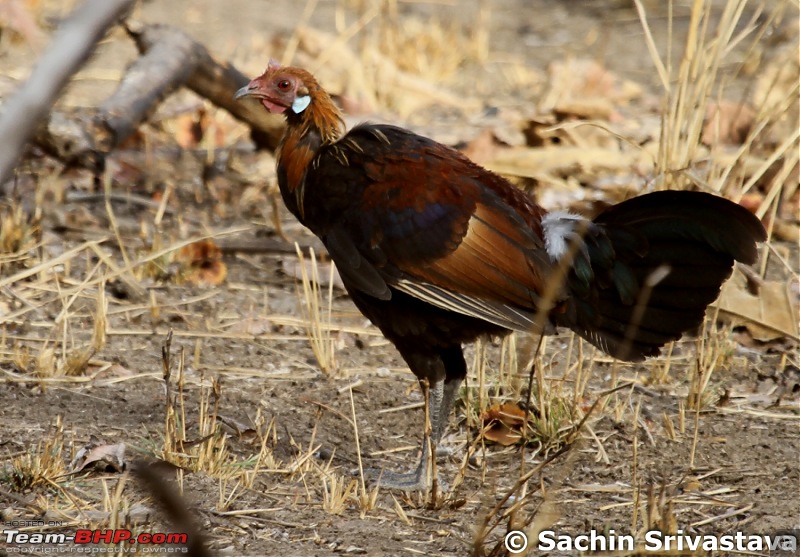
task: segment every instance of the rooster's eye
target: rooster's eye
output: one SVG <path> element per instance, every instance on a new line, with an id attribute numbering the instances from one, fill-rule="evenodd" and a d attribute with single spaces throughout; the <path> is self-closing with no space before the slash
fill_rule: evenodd
<path id="1" fill-rule="evenodd" d="M 290 87 L 290 82 L 287 80 L 282 80 L 278 82 L 277 87 L 282 90 L 288 90 Z"/>

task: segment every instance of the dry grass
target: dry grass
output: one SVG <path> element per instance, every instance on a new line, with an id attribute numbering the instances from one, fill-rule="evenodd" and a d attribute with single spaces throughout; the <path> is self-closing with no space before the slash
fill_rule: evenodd
<path id="1" fill-rule="evenodd" d="M 663 60 L 652 38 L 643 2 L 634 0 L 643 25 L 650 54 L 660 77 L 664 92 L 661 133 L 653 171 L 658 188 L 678 189 L 699 186 L 739 200 L 758 182 L 764 180 L 767 171 L 777 160 L 782 160 L 781 172 L 774 178 L 760 215 L 774 213 L 789 172 L 797 167 L 800 135 L 792 133 L 750 176 L 735 172 L 767 142 L 768 130 L 786 115 L 790 103 L 797 102 L 798 87 L 791 87 L 770 104 L 758 107 L 757 122 L 733 158 L 721 156 L 721 152 L 709 152 L 701 143 L 701 133 L 708 124 L 706 108 L 712 100 L 723 99 L 728 81 L 721 71 L 737 46 L 751 40 L 748 50 L 756 48 L 766 29 L 784 17 L 790 2 L 780 2 L 769 10 L 763 5 L 749 21 L 742 22 L 745 0 L 728 0 L 720 13 L 714 11 L 712 1 L 698 0 L 693 1 L 686 45 L 669 44 Z M 564 426 L 583 416 L 581 407 L 589 374 L 581 369 L 587 362 L 581 340 L 570 339 L 567 362 L 574 362 L 574 396 L 565 398 L 558 387 L 568 380 L 568 372 L 553 381 L 553 370 L 540 360 L 536 362 L 535 405 L 539 413 L 532 422 L 536 436 L 544 446 L 564 436 Z M 680 404 L 680 433 L 685 431 L 685 408 L 692 410 L 693 429 L 689 470 L 694 469 L 702 410 L 713 408 L 719 397 L 709 390 L 713 375 L 729 365 L 733 350 L 728 329 L 710 329 L 709 334 L 699 337 L 693 365 L 688 366 L 689 387 L 685 405 Z M 632 454 L 631 488 L 633 497 L 630 531 L 643 533 L 651 528 L 672 534 L 677 530 L 676 507 L 680 505 L 676 491 L 662 486 L 658 492 L 639 475 L 638 454 L 641 399 L 637 399 L 631 420 L 634 427 L 631 437 Z M 662 383 L 673 381 L 671 370 L 674 363 L 669 349 L 665 360 L 655 360 L 648 364 L 652 382 Z M 476 554 L 482 554 L 492 528 L 492 515 L 501 512 L 497 507 L 485 521 L 476 540 Z M 484 409 L 485 365 L 476 365 L 480 408 Z M 519 383 L 507 379 L 515 375 L 501 370 L 498 377 L 506 380 L 494 389 L 501 393 Z M 613 404 L 617 409 L 617 419 L 625 419 L 631 408 L 629 403 Z M 665 414 L 667 436 L 675 440 L 676 434 L 672 418 Z M 542 507 L 537 506 L 521 521 L 525 524 L 533 524 Z M 684 51 L 676 70 L 672 65 L 672 53 L 681 46 Z M 587 424 L 589 435 L 598 445 L 598 460 L 603 457 L 602 443 Z M 522 475 L 519 481 L 533 479 L 532 490 L 537 491 L 540 478 Z M 527 530 L 532 537 L 543 528 L 541 521 Z M 575 360 L 572 349 L 580 343 L 579 358 Z M 508 493 L 526 493 L 519 484 Z M 509 522 L 509 530 L 520 525 L 516 516 L 517 524 Z M 514 516 L 513 512 L 506 510 L 500 516 Z M 670 8 L 668 25 L 672 26 L 672 12 Z M 616 363 L 612 383 L 616 387 Z"/>
<path id="2" fill-rule="evenodd" d="M 0 203 L 0 272 L 5 273 L 14 262 L 24 258 L 24 254 L 33 248 L 39 233 L 39 225 L 18 202 L 13 201 L 9 203 Z"/>
<path id="3" fill-rule="evenodd" d="M 297 256 L 300 264 L 303 306 L 307 325 L 307 333 L 312 350 L 322 372 L 331 375 L 337 372 L 335 340 L 332 333 L 332 313 L 334 276 L 335 268 L 332 264 L 328 265 L 329 270 L 327 294 L 327 303 L 323 298 L 321 283 L 317 261 L 313 249 L 310 250 L 309 257 L 310 265 L 306 266 L 306 258 L 300 247 L 296 245 Z"/>
<path id="4" fill-rule="evenodd" d="M 64 426 L 62 418 L 57 416 L 55 422 L 36 447 L 29 450 L 24 454 L 13 459 L 10 469 L 4 479 L 14 490 L 24 492 L 36 487 L 45 487 L 49 488 L 56 484 L 56 480 L 66 473 L 66 461 L 69 455 L 65 452 Z"/>
<path id="5" fill-rule="evenodd" d="M 411 497 L 390 497 L 334 466 L 334 454 L 321 460 L 316 421 L 310 440 L 295 415 L 275 415 L 265 402 L 244 429 L 232 428 L 225 415 L 238 379 L 259 385 L 275 380 L 348 377 L 354 373 L 352 361 L 338 350 L 339 335 L 357 336 L 365 345 L 379 340 L 379 333 L 334 309 L 333 279 L 321 275 L 317 257 L 298 252 L 303 275 L 295 293 L 302 311 L 298 315 L 271 310 L 266 287 L 228 282 L 226 287 L 248 299 L 264 294 L 263 307 L 220 309 L 215 291 L 173 290 L 175 253 L 196 240 L 252 231 L 252 225 L 223 230 L 194 224 L 188 239 L 184 220 L 172 231 L 162 222 L 171 193 L 165 192 L 158 212 L 141 217 L 141 236 L 132 239 L 116 211 L 107 174 L 102 208 L 108 225 L 102 238 L 66 244 L 60 251 L 42 234 L 43 195 L 31 209 L 20 203 L 0 203 L 0 366 L 4 383 L 40 391 L 89 388 L 98 383 L 133 387 L 141 382 L 163 381 L 165 399 L 152 402 L 161 418 L 150 430 L 126 431 L 124 437 L 139 457 L 163 460 L 174 465 L 180 486 L 187 487 L 187 478 L 210 478 L 216 488 L 215 515 L 270 524 L 267 500 L 299 512 L 397 523 L 410 530 L 437 519 L 423 512 L 425 503 Z M 474 554 L 483 556 L 501 548 L 503 531 L 520 527 L 532 536 L 562 519 L 573 498 L 609 493 L 614 497 L 597 510 L 628 518 L 632 533 L 655 529 L 673 533 L 682 523 L 700 527 L 748 513 L 732 486 L 710 484 L 722 473 L 703 469 L 698 455 L 705 412 L 757 412 L 736 407 L 719 410 L 718 380 L 742 360 L 736 356 L 729 329 L 709 329 L 692 350 L 668 348 L 664 357 L 637 368 L 612 362 L 571 334 L 545 340 L 538 352 L 532 340 L 514 334 L 499 343 L 477 342 L 462 399 L 468 443 L 449 497 L 436 510 L 475 525 Z M 773 217 L 799 162 L 797 130 L 772 141 L 775 130 L 790 113 L 798 88 L 766 87 L 756 121 L 743 144 L 732 151 L 701 146 L 707 103 L 724 98 L 733 55 L 757 50 L 766 28 L 792 12 L 791 2 L 781 1 L 759 9 L 752 20 L 740 22 L 744 2 L 730 0 L 716 13 L 710 1 L 697 0 L 692 4 L 687 45 L 670 44 L 663 59 L 651 39 L 649 47 L 663 87 L 662 124 L 656 147 L 647 153 L 626 138 L 624 155 L 652 157 L 652 167 L 642 181 L 669 188 L 699 187 L 738 200 L 758 188 L 765 192 L 759 215 Z M 488 2 L 480 2 L 480 18 L 468 29 L 435 20 L 408 19 L 399 15 L 397 0 L 359 3 L 339 2 L 339 37 L 313 61 L 324 66 L 343 44 L 358 42 L 363 64 L 389 60 L 398 71 L 445 84 L 467 63 L 489 62 Z M 30 450 L 7 459 L 2 480 L 19 497 L 36 494 L 26 509 L 40 517 L 46 510 L 81 525 L 144 528 L 132 518 L 148 500 L 138 496 L 125 476 L 71 475 L 66 468 L 77 443 L 70 425 L 77 418 L 62 410 Z M 504 450 L 487 444 L 481 433 L 481 417 L 493 404 L 529 401 L 522 446 Z M 576 464 L 587 453 L 598 467 L 609 466 L 618 439 L 629 451 L 630 466 L 605 485 L 575 484 Z M 674 463 L 662 478 L 640 459 L 657 440 L 689 446 L 687 462 Z M 149 346 L 162 368 L 143 366 L 107 380 L 105 373 L 120 366 L 117 351 L 123 345 Z M 341 414 L 356 441 L 346 449 L 362 469 L 359 424 L 366 421 L 352 385 L 348 385 L 351 416 Z M 365 89 L 383 108 L 398 108 L 396 83 L 379 75 Z M 674 394 L 674 404 L 652 416 L 645 415 L 656 388 Z M 259 332 L 235 328 L 246 313 L 269 325 Z M 265 352 L 256 364 L 240 361 L 238 351 L 254 345 Z M 510 173 L 539 177 L 541 169 L 514 162 Z M 211 340 L 225 341 L 231 353 L 220 356 L 206 347 Z M 300 35 L 289 41 L 287 58 L 300 49 Z M 760 413 L 770 419 L 791 419 L 775 410 Z M 244 263 L 266 274 L 260 261 L 243 258 Z M 131 294 L 128 300 L 109 295 L 117 287 Z M 646 3 L 635 2 L 647 30 Z M 580 137 L 573 126 L 551 130 Z M 456 527 L 437 523 L 432 533 Z M 497 458 L 506 466 L 498 479 Z M 317 4 L 308 2 L 308 18 Z"/>
<path id="6" fill-rule="evenodd" d="M 652 42 L 651 34 L 647 32 L 649 52 L 661 79 L 664 95 L 661 132 L 655 170 L 662 188 L 679 189 L 699 184 L 737 199 L 750 189 L 743 182 L 735 180 L 733 170 L 764 142 L 770 126 L 783 117 L 791 102 L 797 95 L 797 87 L 782 92 L 784 97 L 768 106 L 759 106 L 757 122 L 733 159 L 718 160 L 715 156 L 721 153 L 709 153 L 702 147 L 701 138 L 707 122 L 707 108 L 711 102 L 723 100 L 727 96 L 726 87 L 730 86 L 730 73 L 721 71 L 733 55 L 734 48 L 748 43 L 747 52 L 755 49 L 769 28 L 784 17 L 791 2 L 779 2 L 769 9 L 762 3 L 748 22 L 743 20 L 743 14 L 748 2 L 741 0 L 724 1 L 721 13 L 716 12 L 714 3 L 702 0 L 695 0 L 692 4 L 687 40 L 683 46 L 668 42 L 666 56 L 662 60 Z M 642 1 L 636 0 L 636 6 L 646 31 L 649 27 Z M 680 47 L 684 51 L 676 70 L 672 65 L 672 55 Z M 762 167 L 748 178 L 751 185 L 761 178 L 766 169 Z M 790 152 L 786 146 L 778 150 L 777 158 Z M 710 163 L 707 168 L 700 169 L 700 162 L 706 160 Z M 733 75 L 742 73 L 741 63 Z M 789 137 L 790 144 L 797 141 L 797 137 Z M 718 120 L 710 125 L 720 126 Z M 667 25 L 673 25 L 671 17 Z"/>

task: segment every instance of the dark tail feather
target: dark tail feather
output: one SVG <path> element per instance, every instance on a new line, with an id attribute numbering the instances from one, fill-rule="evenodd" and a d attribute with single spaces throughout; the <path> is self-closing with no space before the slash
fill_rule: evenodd
<path id="1" fill-rule="evenodd" d="M 586 268 L 586 260 L 576 259 L 568 279 L 569 298 L 564 312 L 553 316 L 556 324 L 568 327 L 593 344 L 618 359 L 635 361 L 659 354 L 660 347 L 701 326 L 707 306 L 717 298 L 722 284 L 730 275 L 734 261 L 752 264 L 757 258 L 757 242 L 767 239 L 761 222 L 743 207 L 717 196 L 699 192 L 663 191 L 640 196 L 611 207 L 596 218 L 585 238 L 591 269 Z"/>

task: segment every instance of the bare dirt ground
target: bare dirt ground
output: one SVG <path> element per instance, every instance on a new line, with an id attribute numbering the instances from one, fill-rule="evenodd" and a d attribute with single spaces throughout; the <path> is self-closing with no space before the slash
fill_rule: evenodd
<path id="1" fill-rule="evenodd" d="M 362 487 L 356 475 L 359 446 L 364 466 L 401 470 L 413 466 L 422 426 L 421 395 L 399 355 L 335 288 L 330 320 L 335 364 L 324 373 L 309 343 L 307 303 L 294 271 L 295 254 L 239 247 L 280 240 L 273 226 L 273 156 L 249 150 L 246 130 L 219 113 L 198 143 L 179 149 L 181 133 L 203 102 L 183 92 L 166 103 L 132 146 L 112 162 L 113 190 L 124 195 L 107 205 L 86 171 L 68 170 L 34 151 L 15 187 L 5 189 L 4 209 L 16 197 L 22 216 L 15 226 L 36 223 L 29 245 L 0 253 L 0 500 L 5 528 L 19 520 L 62 521 L 61 527 L 31 527 L 25 531 L 74 532 L 75 528 L 131 527 L 142 532 L 180 531 L 131 477 L 113 470 L 67 472 L 71 460 L 94 436 L 100 446 L 125 443 L 125 462 L 166 459 L 179 467 L 181 489 L 215 555 L 504 555 L 502 539 L 510 528 L 574 535 L 594 530 L 641 534 L 648 530 L 714 535 L 800 529 L 800 372 L 795 344 L 778 334 L 768 342 L 753 341 L 751 330 L 711 321 L 701 341 L 685 338 L 664 358 L 637 365 L 615 362 L 564 333 L 547 341 L 538 363 L 540 382 L 533 397 L 539 437 L 525 448 L 482 442 L 476 435 L 481 407 L 525 399 L 530 340 L 488 341 L 468 352 L 472 372 L 446 439 L 454 454 L 438 461 L 451 492 L 432 505 L 419 496 Z M 380 25 L 428 25 L 442 67 L 421 72 L 437 100 L 432 106 L 380 96 L 373 104 L 353 91 L 353 82 L 335 85 L 353 108 L 347 119 L 393 120 L 452 144 L 467 143 L 491 127 L 499 136 L 543 106 L 549 82 L 586 66 L 548 73 L 553 61 L 593 60 L 616 74 L 613 88 L 627 81 L 641 90 L 610 112 L 638 140 L 647 124 L 658 123 L 661 89 L 633 3 L 609 1 L 384 2 L 379 10 L 398 10 L 392 17 L 370 11 L 370 3 L 319 1 L 306 19 L 303 4 L 281 0 L 142 2 L 136 19 L 180 26 L 217 55 L 255 76 L 271 56 L 281 58 L 294 29 L 303 24 L 347 39 L 353 52 L 386 38 Z M 112 91 L 134 49 L 120 32 L 105 41 L 91 65 L 72 83 L 60 106 L 91 106 Z M 535 173 L 520 182 L 551 205 L 615 197 L 614 181 L 578 165 L 560 181 L 543 179 Z M 219 285 L 203 286 L 170 247 L 213 235 L 227 273 Z M 1 96 L 8 95 L 36 59 L 35 48 L 4 33 L 0 38 Z M 797 48 L 797 9 L 789 6 L 788 25 L 778 25 L 759 41 L 762 68 Z M 798 274 L 796 241 L 774 240 L 767 279 L 784 281 Z M 723 68 L 733 99 L 747 98 L 754 78 L 734 73 L 749 55 L 745 51 Z M 666 4 L 647 2 L 656 46 L 667 51 Z M 690 8 L 679 3 L 676 9 L 673 58 L 680 59 Z M 282 232 L 289 240 L 314 245 L 316 241 L 281 209 Z M 165 390 L 161 350 L 171 329 L 172 390 Z M 331 82 L 350 77 L 331 59 L 316 69 Z M 35 12 L 43 25 L 67 9 L 44 1 Z M 409 74 L 432 61 L 412 59 L 413 47 L 403 46 Z M 460 47 L 463 51 L 449 69 L 446 53 Z M 651 177 L 642 174 L 633 181 L 643 190 Z M 219 262 L 202 268 L 218 278 Z M 516 480 L 533 469 L 522 491 Z M 677 551 L 670 555 L 733 553 Z M 742 21 L 757 13 L 754 1 Z"/>

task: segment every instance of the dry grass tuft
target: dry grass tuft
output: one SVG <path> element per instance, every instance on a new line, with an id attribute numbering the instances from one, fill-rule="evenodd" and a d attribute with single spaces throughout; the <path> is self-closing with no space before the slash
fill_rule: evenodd
<path id="1" fill-rule="evenodd" d="M 786 117 L 787 111 L 795 107 L 799 87 L 797 83 L 782 89 L 767 88 L 772 94 L 761 93 L 757 99 L 755 123 L 732 158 L 715 148 L 709 153 L 702 143 L 704 130 L 720 126 L 721 110 L 709 112 L 709 106 L 721 104 L 728 94 L 731 77 L 745 74 L 747 58 L 734 64 L 733 72 L 728 68 L 736 48 L 746 45 L 746 52 L 760 51 L 762 38 L 792 10 L 792 2 L 784 0 L 768 5 L 762 2 L 748 21 L 742 20 L 748 0 L 726 0 L 718 12 L 716 3 L 706 0 L 693 0 L 687 38 L 678 68 L 672 66 L 672 54 L 677 48 L 670 39 L 665 57 L 660 56 L 653 41 L 643 2 L 634 0 L 646 34 L 648 49 L 659 75 L 664 92 L 661 133 L 656 160 L 655 173 L 659 178 L 658 188 L 681 189 L 697 185 L 739 200 L 757 182 L 765 178 L 770 165 L 762 164 L 747 175 L 738 171 L 771 144 L 771 128 Z M 793 134 L 772 153 L 771 161 L 794 156 L 800 136 Z M 774 180 L 775 189 L 780 191 L 784 181 Z M 673 22 L 670 8 L 668 24 L 672 28 Z"/>
<path id="2" fill-rule="evenodd" d="M 447 83 L 452 79 L 465 62 L 478 60 L 485 55 L 485 44 L 474 40 L 473 34 L 454 22 L 447 23 L 434 19 L 426 21 L 420 19 L 408 17 L 398 20 L 396 11 L 382 9 L 373 33 L 367 33 L 378 52 L 394 62 L 400 70 L 425 78 L 437 83 Z M 385 3 L 395 4 L 394 0 L 384 0 Z M 475 34 L 482 33 L 476 28 Z"/>
<path id="3" fill-rule="evenodd" d="M 11 263 L 25 259 L 29 251 L 34 248 L 40 233 L 40 227 L 38 221 L 31 216 L 20 203 L 3 201 L 0 205 L 0 273 L 8 272 L 12 268 L 7 268 Z"/>
<path id="4" fill-rule="evenodd" d="M 297 255 L 300 263 L 303 307 L 307 326 L 307 334 L 310 345 L 322 372 L 328 375 L 334 375 L 338 370 L 336 359 L 336 344 L 332 332 L 333 327 L 332 322 L 333 287 L 334 265 L 329 266 L 327 301 L 323 300 L 318 266 L 313 248 L 309 252 L 310 273 L 306 265 L 306 258 L 300 247 L 296 244 Z"/>
<path id="5" fill-rule="evenodd" d="M 352 7 L 357 18 L 356 23 L 350 26 L 339 25 L 341 36 L 345 37 L 354 33 L 359 33 L 359 51 L 366 54 L 363 63 L 370 64 L 375 61 L 368 52 L 375 51 L 396 65 L 398 69 L 437 83 L 446 83 L 467 62 L 484 62 L 488 55 L 488 31 L 489 9 L 488 2 L 481 0 L 474 24 L 468 28 L 453 21 L 446 22 L 434 16 L 426 19 L 416 16 L 405 15 L 400 17 L 397 0 L 378 0 L 373 2 L 357 2 Z M 347 16 L 340 5 L 338 19 L 343 22 Z M 377 97 L 386 96 L 377 91 Z"/>
<path id="6" fill-rule="evenodd" d="M 162 348 L 162 366 L 166 392 L 163 447 L 159 458 L 186 470 L 202 471 L 219 478 L 229 478 L 237 474 L 236 466 L 227 449 L 227 437 L 221 430 L 217 422 L 221 385 L 213 377 L 208 383 L 201 376 L 201 383 L 197 423 L 193 428 L 187 420 L 186 406 L 185 355 L 183 348 L 179 352 L 176 382 L 172 381 L 172 364 L 171 349 L 172 335 L 170 331 Z M 188 436 L 190 427 L 196 439 L 190 440 Z"/>
<path id="7" fill-rule="evenodd" d="M 4 481 L 16 491 L 26 492 L 35 487 L 55 486 L 59 478 L 65 475 L 67 458 L 64 435 L 64 427 L 62 417 L 57 416 L 49 431 L 35 447 L 30 449 L 24 454 L 13 459 L 11 466 Z"/>
<path id="8" fill-rule="evenodd" d="M 322 476 L 323 499 L 322 503 L 322 507 L 325 512 L 334 515 L 340 515 L 348 508 L 351 500 L 356 499 L 355 494 L 358 488 L 358 482 L 354 479 L 331 473 L 332 474 Z"/>

